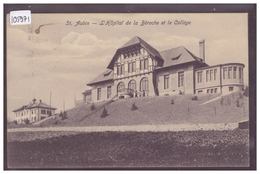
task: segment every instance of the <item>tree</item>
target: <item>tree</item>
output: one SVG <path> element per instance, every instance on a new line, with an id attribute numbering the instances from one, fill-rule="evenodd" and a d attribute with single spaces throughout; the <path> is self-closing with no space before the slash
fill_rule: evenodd
<path id="1" fill-rule="evenodd" d="M 135 101 L 132 105 L 132 109 L 131 107 L 132 110 L 137 110 L 139 108 L 135 105 Z"/>
<path id="2" fill-rule="evenodd" d="M 25 124 L 29 124 L 30 122 L 31 121 L 27 118 L 24 120 Z"/>
<path id="3" fill-rule="evenodd" d="M 91 108 L 91 111 L 95 110 L 95 108 L 94 103 L 92 104 L 90 110 Z"/>
<path id="4" fill-rule="evenodd" d="M 103 111 L 100 117 L 103 118 L 107 117 L 108 115 L 108 113 L 105 107 L 104 107 Z"/>
<path id="5" fill-rule="evenodd" d="M 67 113 L 68 112 L 64 111 L 62 116 L 62 120 L 68 119 L 67 114 Z"/>

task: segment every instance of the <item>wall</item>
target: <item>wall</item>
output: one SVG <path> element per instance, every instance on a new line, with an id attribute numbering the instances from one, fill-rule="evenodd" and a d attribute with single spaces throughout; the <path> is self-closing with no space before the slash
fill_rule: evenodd
<path id="1" fill-rule="evenodd" d="M 48 117 L 47 112 L 47 110 L 51 111 L 53 116 L 55 114 L 55 110 L 52 110 L 52 111 L 48 109 L 44 109 L 46 110 L 46 114 L 42 114 L 39 112 L 41 112 L 40 110 L 42 109 L 38 108 L 34 108 L 30 109 L 25 109 L 21 111 L 18 111 L 14 113 L 15 115 L 15 119 L 13 119 L 17 121 L 17 124 L 24 124 L 24 120 L 28 119 L 30 122 L 31 123 L 35 122 L 41 119 L 41 117 Z M 17 117 L 16 115 L 17 112 Z M 23 112 L 23 116 L 22 114 Z"/>
<path id="2" fill-rule="evenodd" d="M 91 96 L 92 102 L 94 102 L 108 100 L 107 97 L 107 87 L 110 86 L 111 86 L 111 97 L 114 97 L 116 94 L 113 89 L 114 88 L 114 84 L 112 80 L 110 81 L 101 82 L 93 85 L 92 86 L 92 98 Z M 99 100 L 97 100 L 97 89 L 100 88 L 101 88 L 101 99 Z M 110 97 L 109 99 L 111 99 Z"/>
<path id="3" fill-rule="evenodd" d="M 159 95 L 163 95 L 167 94 L 171 95 L 172 94 L 179 94 L 179 90 L 180 91 L 184 92 L 184 94 L 193 94 L 194 90 L 193 79 L 193 64 L 184 64 L 182 65 L 174 66 L 167 68 L 166 68 L 159 70 L 156 72 L 157 76 L 157 82 L 159 93 Z M 184 72 L 184 86 L 180 87 L 178 87 L 178 73 L 180 72 Z M 164 89 L 164 77 L 165 75 L 169 75 L 169 87 L 168 89 Z"/>
<path id="4" fill-rule="evenodd" d="M 146 77 L 148 78 L 149 89 L 148 96 L 155 96 L 155 93 L 153 83 L 153 73 L 151 72 L 149 73 L 136 75 L 131 77 L 120 79 L 118 79 L 114 80 L 114 92 L 116 95 L 117 91 L 117 87 L 120 82 L 124 82 L 125 86 L 125 88 L 128 88 L 128 85 L 131 80 L 135 80 L 136 82 L 136 89 L 139 93 L 140 91 L 140 83 L 143 78 Z"/>
<path id="5" fill-rule="evenodd" d="M 213 93 L 225 93 L 234 91 L 238 91 L 242 90 L 243 86 L 243 69 L 244 65 L 239 63 L 228 63 L 230 64 L 219 65 L 201 68 L 196 69 L 195 72 L 195 93 L 212 93 L 213 90 Z M 201 72 L 202 74 L 202 82 L 198 83 L 198 73 Z M 241 79 L 239 79 L 239 67 L 242 68 L 242 75 Z M 232 70 L 230 74 L 232 76 L 228 77 L 228 69 L 230 66 Z M 213 70 L 213 77 L 210 81 L 210 70 Z M 209 78 L 207 82 L 206 80 L 206 72 L 209 71 Z M 214 78 L 214 70 L 217 70 L 216 77 L 216 81 Z M 235 72 L 235 78 L 233 77 L 234 73 L 233 68 L 235 67 L 237 68 Z M 225 79 L 223 73 L 224 73 L 223 69 L 226 68 L 227 70 L 225 74 Z M 229 87 L 233 87 L 233 90 L 230 89 Z"/>

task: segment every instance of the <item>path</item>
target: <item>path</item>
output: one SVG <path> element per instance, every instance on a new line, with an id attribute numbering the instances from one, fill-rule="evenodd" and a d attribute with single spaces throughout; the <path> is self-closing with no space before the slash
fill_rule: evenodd
<path id="1" fill-rule="evenodd" d="M 164 125 L 141 125 L 121 126 L 99 126 L 79 127 L 51 127 L 31 128 L 16 128 L 8 129 L 7 132 L 25 132 L 46 131 L 68 131 L 87 132 L 97 132 L 114 131 L 118 131 L 123 132 L 127 131 L 144 132 L 149 132 L 149 131 L 153 132 L 174 131 L 187 131 L 208 130 L 232 130 L 238 127 L 238 123 L 218 123 L 216 124 L 184 124 Z"/>
<path id="2" fill-rule="evenodd" d="M 45 121 L 55 117 L 56 116 L 52 116 L 48 117 L 39 121 L 32 123 L 32 125 L 38 125 L 42 123 L 42 122 L 46 122 Z"/>

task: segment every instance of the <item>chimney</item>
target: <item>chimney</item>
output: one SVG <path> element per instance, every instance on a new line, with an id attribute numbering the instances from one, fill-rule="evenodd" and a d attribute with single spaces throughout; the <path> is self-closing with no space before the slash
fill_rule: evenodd
<path id="1" fill-rule="evenodd" d="M 35 98 L 31 101 L 33 101 L 33 104 L 35 104 L 36 100 Z"/>
<path id="2" fill-rule="evenodd" d="M 40 101 L 39 99 L 40 103 L 42 103 L 41 99 Z"/>
<path id="3" fill-rule="evenodd" d="M 204 63 L 205 63 L 205 39 L 204 39 L 200 41 L 199 42 L 199 48 L 200 58 L 202 58 Z"/>

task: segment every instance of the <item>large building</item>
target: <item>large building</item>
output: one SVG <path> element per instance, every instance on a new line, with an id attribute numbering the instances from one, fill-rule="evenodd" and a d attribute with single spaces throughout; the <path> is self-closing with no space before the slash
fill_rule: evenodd
<path id="1" fill-rule="evenodd" d="M 22 106 L 22 107 L 15 110 L 13 110 L 15 117 L 14 121 L 18 124 L 25 124 L 27 119 L 30 122 L 28 123 L 32 123 L 47 117 L 50 116 L 54 115 L 55 113 L 56 108 L 50 106 L 44 103 L 40 100 L 39 102 L 36 102 L 36 99 L 33 99 L 33 102 L 27 105 Z"/>
<path id="2" fill-rule="evenodd" d="M 232 63 L 210 66 L 205 63 L 205 39 L 199 42 L 200 57 L 197 57 L 183 46 L 159 52 L 154 48 L 139 37 L 134 37 L 116 51 L 109 64 L 106 71 L 105 71 L 90 82 L 87 85 L 92 87 L 91 98 L 92 102 L 107 100 L 116 97 L 122 98 L 126 97 L 153 96 L 165 95 L 184 94 L 215 93 L 223 93 L 242 90 L 243 86 L 243 72 L 244 64 L 238 63 Z"/>

